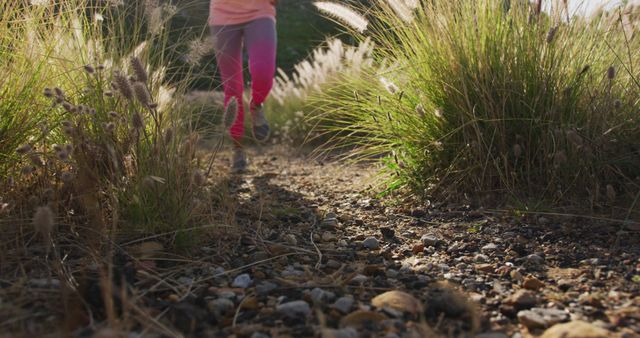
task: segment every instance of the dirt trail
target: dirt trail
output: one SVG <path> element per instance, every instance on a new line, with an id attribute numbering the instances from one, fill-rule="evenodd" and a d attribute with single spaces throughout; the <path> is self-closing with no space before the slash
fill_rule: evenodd
<path id="1" fill-rule="evenodd" d="M 400 203 L 396 200 L 375 198 L 364 190 L 376 180 L 373 168 L 362 166 L 342 167 L 338 164 L 291 156 L 285 152 L 271 149 L 262 154 L 252 151 L 252 165 L 246 174 L 230 176 L 228 184 L 239 205 L 236 216 L 243 237 L 223 265 L 228 274 L 210 282 L 206 297 L 210 311 L 212 302 L 231 312 L 219 315 L 214 332 L 261 337 L 257 332 L 273 336 L 307 337 L 321 332 L 327 337 L 385 336 L 433 336 L 435 331 L 444 336 L 469 336 L 486 333 L 485 337 L 516 336 L 542 333 L 547 327 L 566 322 L 586 321 L 584 330 L 607 330 L 632 337 L 640 331 L 640 280 L 640 242 L 636 232 L 619 232 L 619 227 L 577 218 L 515 217 L 459 206 L 425 206 Z M 373 298 L 393 289 L 408 293 L 390 293 Z M 226 164 L 224 160 L 219 163 L 221 172 Z"/>
<path id="2" fill-rule="evenodd" d="M 537 336 L 552 327 L 543 337 L 637 337 L 640 330 L 640 240 L 637 232 L 622 231 L 620 226 L 580 218 L 541 216 L 518 217 L 457 205 L 412 203 L 392 198 L 379 199 L 367 191 L 368 185 L 380 183 L 374 168 L 364 165 L 346 166 L 293 155 L 287 150 L 268 149 L 250 151 L 250 169 L 241 175 L 229 175 L 227 153 L 217 157 L 213 170 L 219 185 L 210 187 L 216 194 L 226 190 L 227 218 L 237 225 L 222 228 L 188 254 L 166 252 L 160 239 L 125 247 L 126 254 L 114 258 L 115 286 L 125 279 L 130 293 L 114 292 L 115 309 L 128 303 L 121 325 L 130 336 L 159 337 L 347 337 L 475 337 L 492 338 Z M 105 316 L 99 278 L 76 276 L 83 299 L 59 304 L 60 281 L 33 279 L 27 283 L 0 281 L 0 322 L 28 332 L 39 332 L 65 319 L 77 337 L 114 337 L 114 331 L 99 331 Z M 66 261 L 69 271 L 80 271 L 80 262 Z M 78 314 L 69 316 L 67 308 L 77 309 Z M 90 316 L 98 325 L 88 326 Z"/>

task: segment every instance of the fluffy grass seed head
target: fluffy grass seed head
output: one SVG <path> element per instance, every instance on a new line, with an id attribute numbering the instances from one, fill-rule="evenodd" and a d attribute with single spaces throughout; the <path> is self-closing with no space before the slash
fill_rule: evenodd
<path id="1" fill-rule="evenodd" d="M 115 72 L 114 77 L 115 87 L 118 89 L 122 96 L 130 100 L 133 100 L 134 96 L 133 94 L 133 90 L 130 82 L 128 78 L 124 74 L 120 72 Z"/>
<path id="2" fill-rule="evenodd" d="M 94 67 L 88 64 L 84 66 L 84 69 L 86 73 L 90 74 L 94 74 L 96 71 Z"/>
<path id="3" fill-rule="evenodd" d="M 551 28 L 550 28 L 548 32 L 547 31 L 546 41 L 549 45 L 553 41 L 557 32 L 558 28 L 559 27 L 555 26 Z"/>
<path id="4" fill-rule="evenodd" d="M 613 80 L 614 79 L 616 75 L 616 71 L 615 67 L 612 66 L 608 68 L 607 73 L 607 77 L 609 80 Z"/>
<path id="5" fill-rule="evenodd" d="M 206 182 L 206 178 L 202 170 L 198 169 L 196 169 L 193 173 L 192 178 L 192 182 L 195 186 L 199 187 L 204 185 Z"/>
<path id="6" fill-rule="evenodd" d="M 413 21 L 414 18 L 412 10 L 407 4 L 405 0 L 385 0 L 391 8 L 401 20 L 408 23 Z"/>
<path id="7" fill-rule="evenodd" d="M 148 80 L 148 74 L 146 70 L 146 68 L 140 59 L 140 58 L 134 56 L 130 60 L 131 65 L 137 81 L 144 82 L 145 84 Z"/>
<path id="8" fill-rule="evenodd" d="M 141 113 L 136 111 L 132 113 L 131 121 L 132 123 L 132 127 L 137 131 L 138 131 L 144 128 L 144 119 Z"/>
<path id="9" fill-rule="evenodd" d="M 144 106 L 147 107 L 152 103 L 151 96 L 149 92 L 146 87 L 145 83 L 141 82 L 136 82 L 133 84 L 133 88 L 136 99 Z"/>
<path id="10" fill-rule="evenodd" d="M 174 133 L 174 132 L 172 128 L 167 128 L 164 135 L 164 143 L 166 144 L 170 144 L 173 139 Z"/>
<path id="11" fill-rule="evenodd" d="M 355 11 L 348 7 L 338 3 L 326 1 L 317 1 L 313 3 L 320 11 L 326 14 L 339 20 L 343 23 L 361 33 L 362 33 L 366 30 L 368 25 L 368 21 L 361 15 Z"/>
<path id="12" fill-rule="evenodd" d="M 31 151 L 32 150 L 32 146 L 29 144 L 24 144 L 16 149 L 16 153 L 20 155 L 23 155 Z"/>
<path id="13" fill-rule="evenodd" d="M 46 237 L 50 236 L 54 228 L 55 224 L 54 216 L 52 211 L 49 206 L 41 206 L 36 208 L 34 215 L 32 220 L 35 231 Z"/>

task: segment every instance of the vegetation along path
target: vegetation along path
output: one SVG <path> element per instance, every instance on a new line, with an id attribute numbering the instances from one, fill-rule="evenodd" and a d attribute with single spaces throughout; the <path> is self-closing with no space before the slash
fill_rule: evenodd
<path id="1" fill-rule="evenodd" d="M 241 175 L 231 175 L 226 183 L 236 201 L 237 237 L 202 249 L 202 259 L 191 265 L 181 265 L 181 273 L 172 273 L 176 290 L 190 290 L 183 294 L 164 294 L 167 318 L 178 331 L 192 335 L 266 337 L 398 337 L 476 336 L 481 337 L 527 337 L 541 334 L 545 337 L 635 337 L 640 330 L 640 283 L 632 277 L 640 270 L 640 248 L 637 234 L 594 221 L 572 218 L 507 216 L 459 205 L 419 204 L 372 197 L 365 189 L 372 181 L 372 171 L 365 166 L 344 166 L 289 155 L 272 149 L 260 154 L 255 151 L 249 171 Z M 217 170 L 226 174 L 226 161 L 219 161 Z"/>

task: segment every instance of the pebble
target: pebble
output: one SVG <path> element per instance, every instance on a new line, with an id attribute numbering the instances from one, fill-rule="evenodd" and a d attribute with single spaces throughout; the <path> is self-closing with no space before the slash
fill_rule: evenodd
<path id="1" fill-rule="evenodd" d="M 354 284 L 361 284 L 365 283 L 368 279 L 368 277 L 364 275 L 360 274 L 357 275 L 351 279 L 351 283 Z"/>
<path id="2" fill-rule="evenodd" d="M 298 245 L 297 244 L 297 238 L 292 234 L 286 234 L 284 238 L 287 243 L 288 244 L 292 246 Z"/>
<path id="3" fill-rule="evenodd" d="M 314 288 L 310 293 L 311 299 L 312 299 L 314 303 L 326 303 L 331 301 L 336 298 L 335 297 L 335 293 L 328 291 L 326 291 L 320 288 Z"/>
<path id="4" fill-rule="evenodd" d="M 481 251 L 484 253 L 492 252 L 497 250 L 498 248 L 498 246 L 494 243 L 491 243 L 487 244 L 481 248 Z"/>
<path id="5" fill-rule="evenodd" d="M 539 266 L 543 265 L 545 261 L 544 258 L 536 254 L 531 254 L 525 257 L 525 264 L 536 267 Z"/>
<path id="6" fill-rule="evenodd" d="M 270 338 L 270 336 L 264 333 L 260 332 L 255 332 L 249 337 L 252 338 Z"/>
<path id="7" fill-rule="evenodd" d="M 335 213 L 330 212 L 328 213 L 327 213 L 324 220 L 322 221 L 321 226 L 324 228 L 333 228 L 337 227 L 338 223 L 337 216 Z"/>
<path id="8" fill-rule="evenodd" d="M 307 316 L 311 313 L 311 309 L 308 303 L 301 300 L 296 300 L 298 301 L 293 301 L 281 304 L 276 306 L 276 311 L 287 318 L 294 319 Z"/>
<path id="9" fill-rule="evenodd" d="M 441 241 L 439 238 L 431 234 L 426 234 L 422 236 L 420 240 L 425 247 L 433 246 L 434 247 L 438 245 Z"/>
<path id="10" fill-rule="evenodd" d="M 528 275 L 524 280 L 522 286 L 526 289 L 535 291 L 540 289 L 544 287 L 545 285 L 544 283 L 534 276 L 530 275 Z"/>
<path id="11" fill-rule="evenodd" d="M 326 329 L 322 330 L 322 338 L 356 338 L 358 337 L 358 333 L 354 328 L 350 327 L 346 328 L 340 329 Z"/>
<path id="12" fill-rule="evenodd" d="M 491 260 L 490 259 L 487 255 L 482 254 L 478 254 L 474 256 L 474 262 L 479 263 L 487 263 Z"/>
<path id="13" fill-rule="evenodd" d="M 569 319 L 569 314 L 563 310 L 548 308 L 534 308 L 518 312 L 518 318 L 521 323 L 526 326 L 530 329 L 541 328 L 549 327 L 554 325 L 565 321 Z"/>
<path id="14" fill-rule="evenodd" d="M 397 270 L 393 269 L 389 269 L 387 270 L 386 271 L 386 276 L 390 278 L 396 278 L 399 274 L 399 272 Z"/>
<path id="15" fill-rule="evenodd" d="M 256 292 L 260 295 L 266 295 L 270 293 L 272 291 L 278 288 L 278 285 L 274 283 L 268 281 L 264 281 L 262 282 L 256 286 Z"/>
<path id="16" fill-rule="evenodd" d="M 534 306 L 538 303 L 538 299 L 534 293 L 530 291 L 526 290 L 519 290 L 506 299 L 506 303 L 513 305 L 517 309 L 526 309 L 530 308 Z"/>
<path id="17" fill-rule="evenodd" d="M 225 317 L 229 314 L 234 310 L 235 306 L 234 302 L 226 298 L 219 298 L 208 302 L 207 306 L 209 310 L 213 315 L 219 321 Z"/>
<path id="18" fill-rule="evenodd" d="M 241 274 L 235 277 L 235 278 L 232 284 L 232 287 L 239 288 L 248 288 L 252 283 L 252 281 L 250 275 L 245 273 L 246 274 Z"/>
<path id="19" fill-rule="evenodd" d="M 370 249 L 378 249 L 380 246 L 378 239 L 377 239 L 374 237 L 368 237 L 362 242 L 362 246 L 365 248 Z"/>
<path id="20" fill-rule="evenodd" d="M 345 314 L 350 312 L 352 307 L 353 307 L 354 302 L 354 298 L 350 296 L 345 296 L 337 299 L 331 306 L 332 308 L 337 310 Z"/>
<path id="21" fill-rule="evenodd" d="M 342 265 L 341 263 L 335 260 L 330 260 L 328 261 L 327 261 L 326 265 L 328 268 L 337 269 L 341 267 Z"/>
<path id="22" fill-rule="evenodd" d="M 529 310 L 518 311 L 517 315 L 518 321 L 529 329 L 532 330 L 532 329 L 545 328 L 546 324 L 544 319 L 541 315 L 536 312 Z"/>
<path id="23" fill-rule="evenodd" d="M 482 333 L 475 336 L 477 338 L 509 338 L 509 336 L 503 333 L 499 332 L 485 332 L 487 333 Z"/>
<path id="24" fill-rule="evenodd" d="M 292 266 L 288 266 L 281 272 L 281 276 L 285 278 L 290 277 L 298 277 L 304 275 L 304 272 L 299 270 L 297 270 Z"/>
<path id="25" fill-rule="evenodd" d="M 332 242 L 337 240 L 337 239 L 336 235 L 329 231 L 325 231 L 322 235 L 322 241 L 325 242 Z"/>

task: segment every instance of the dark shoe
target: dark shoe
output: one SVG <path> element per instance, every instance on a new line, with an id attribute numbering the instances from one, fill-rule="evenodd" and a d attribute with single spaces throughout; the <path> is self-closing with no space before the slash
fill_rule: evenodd
<path id="1" fill-rule="evenodd" d="M 243 149 L 241 148 L 235 148 L 233 154 L 231 171 L 234 173 L 244 172 L 246 170 L 247 166 L 247 160 L 246 155 Z"/>
<path id="2" fill-rule="evenodd" d="M 256 140 L 260 142 L 265 142 L 269 138 L 270 134 L 270 129 L 269 124 L 265 116 L 263 105 L 262 104 L 257 106 L 253 107 L 252 112 L 252 127 L 253 135 Z"/>

